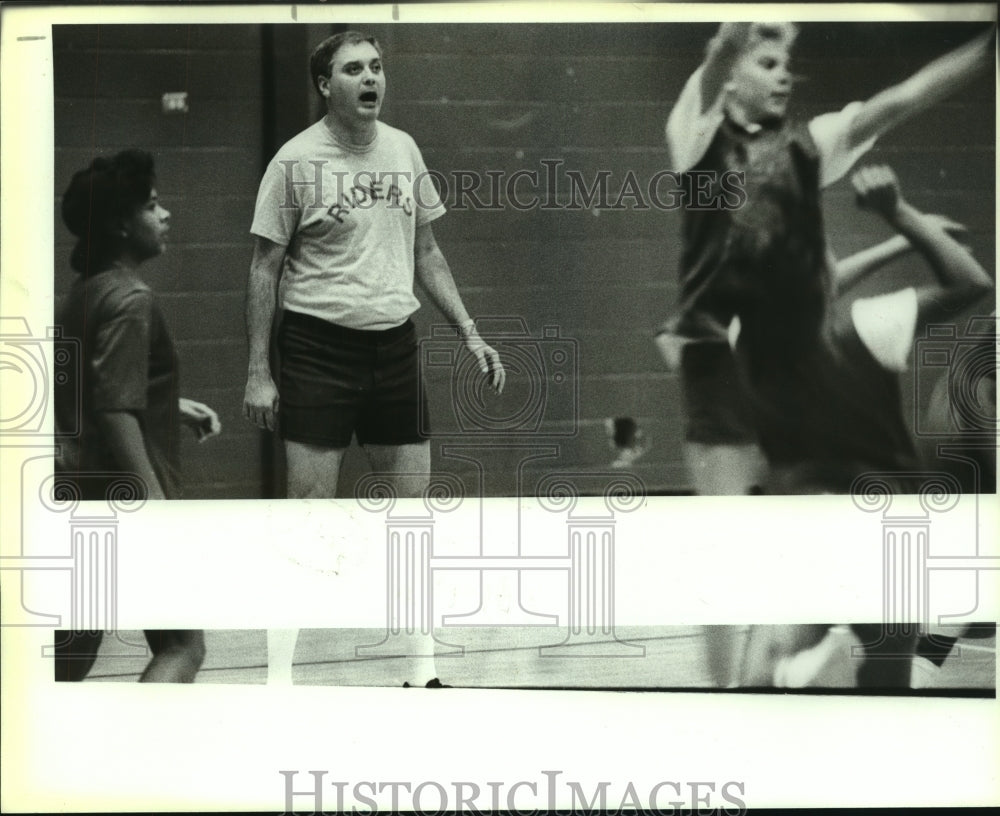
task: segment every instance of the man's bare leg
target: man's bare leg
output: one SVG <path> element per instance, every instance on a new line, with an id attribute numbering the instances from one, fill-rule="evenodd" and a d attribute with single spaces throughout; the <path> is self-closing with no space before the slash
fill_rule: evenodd
<path id="1" fill-rule="evenodd" d="M 299 629 L 267 629 L 267 671 L 266 684 L 271 685 L 291 685 L 293 681 L 292 675 L 293 660 Z"/>
<path id="2" fill-rule="evenodd" d="M 396 495 L 400 498 L 417 498 L 422 496 L 430 481 L 430 443 L 420 443 L 395 446 L 370 444 L 365 447 L 372 470 L 376 472 L 397 474 L 395 481 Z M 434 645 L 433 632 L 422 633 L 419 643 L 421 655 L 410 662 L 409 685 L 422 687 L 438 676 L 434 659 Z"/>
<path id="3" fill-rule="evenodd" d="M 285 440 L 285 447 L 288 479 L 287 492 L 288 498 L 295 499 L 320 498 L 335 498 L 341 464 L 345 450 L 341 448 L 329 448 Z M 299 629 L 269 630 L 267 632 L 267 683 L 275 685 L 291 685 L 294 653 Z"/>
<path id="4" fill-rule="evenodd" d="M 430 481 L 431 472 L 430 447 L 428 442 L 416 444 L 408 444 L 395 446 L 368 444 L 365 449 L 372 470 L 376 472 L 398 474 L 395 480 L 396 495 L 401 498 L 418 498 L 422 496 Z"/>
<path id="5" fill-rule="evenodd" d="M 285 448 L 287 468 L 287 495 L 289 499 L 336 498 L 340 467 L 346 449 L 325 447 L 285 440 Z"/>

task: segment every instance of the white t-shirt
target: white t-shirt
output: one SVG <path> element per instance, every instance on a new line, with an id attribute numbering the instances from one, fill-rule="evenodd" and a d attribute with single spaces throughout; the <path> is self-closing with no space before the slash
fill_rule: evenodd
<path id="1" fill-rule="evenodd" d="M 374 142 L 360 149 L 340 143 L 322 119 L 287 142 L 269 163 L 259 187 L 251 233 L 287 247 L 279 297 L 285 309 L 312 315 L 344 327 L 367 330 L 387 329 L 402 324 L 420 305 L 413 292 L 415 231 L 446 212 L 415 142 L 408 134 L 378 121 Z"/>
<path id="2" fill-rule="evenodd" d="M 910 352 L 915 338 L 918 309 L 916 290 L 912 287 L 882 295 L 856 299 L 851 303 L 851 318 L 856 331 L 864 344 L 883 368 L 898 373 L 906 372 Z"/>
<path id="3" fill-rule="evenodd" d="M 703 157 L 725 117 L 720 98 L 707 111 L 702 109 L 701 85 L 704 66 L 700 66 L 688 80 L 666 123 L 666 137 L 676 172 L 687 172 Z M 852 102 L 840 111 L 817 116 L 808 123 L 809 132 L 818 149 L 820 158 L 820 187 L 826 187 L 838 181 L 875 144 L 875 136 L 860 145 L 851 148 L 848 141 L 851 125 L 863 106 L 862 102 Z"/>

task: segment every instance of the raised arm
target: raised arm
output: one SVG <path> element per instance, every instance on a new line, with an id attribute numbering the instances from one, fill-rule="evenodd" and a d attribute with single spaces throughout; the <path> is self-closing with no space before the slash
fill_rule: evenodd
<path id="1" fill-rule="evenodd" d="M 245 417 L 260 428 L 270 430 L 275 429 L 275 417 L 279 409 L 278 391 L 273 380 L 270 365 L 270 341 L 276 306 L 278 282 L 280 278 L 285 252 L 285 247 L 257 235 L 249 274 L 246 307 L 246 321 L 249 353 L 248 372 L 243 411 Z"/>
<path id="2" fill-rule="evenodd" d="M 722 23 L 716 35 L 707 43 L 705 60 L 702 65 L 699 86 L 702 104 L 699 113 L 703 113 L 717 101 L 732 73 L 735 64 L 750 42 L 752 29 L 759 24 L 743 23 Z"/>
<path id="3" fill-rule="evenodd" d="M 834 269 L 834 282 L 838 294 L 855 285 L 880 268 L 913 249 L 906 237 L 897 234 L 891 238 L 867 248 L 836 262 Z"/>
<path id="4" fill-rule="evenodd" d="M 889 167 L 865 167 L 856 173 L 852 180 L 860 206 L 876 211 L 925 258 L 937 279 L 937 285 L 917 289 L 917 320 L 918 328 L 928 323 L 953 317 L 955 312 L 963 310 L 994 290 L 994 281 L 967 249 L 950 235 L 945 220 L 937 216 L 922 213 L 902 198 L 895 176 Z"/>
<path id="5" fill-rule="evenodd" d="M 749 23 L 723 23 L 707 46 L 704 61 L 686 83 L 668 118 L 666 126 L 666 138 L 674 171 L 685 172 L 695 165 L 705 153 L 718 127 L 724 118 L 728 84 L 737 60 L 756 42 L 794 37 L 794 27 L 789 24 Z"/>
<path id="6" fill-rule="evenodd" d="M 905 236 L 898 234 L 891 238 L 833 263 L 834 283 L 838 294 L 844 292 L 884 266 L 912 250 L 913 246 Z M 924 214 L 924 218 L 943 228 L 950 236 L 957 238 L 964 235 L 967 231 L 965 227 L 942 215 L 934 214 Z"/>
<path id="7" fill-rule="evenodd" d="M 462 301 L 447 262 L 436 242 L 430 223 L 417 227 L 415 241 L 415 276 L 417 281 L 448 320 L 459 327 L 467 348 L 475 356 L 484 375 L 491 375 L 491 384 L 498 393 L 502 392 L 505 381 L 505 371 L 496 352 L 480 336 Z"/>
<path id="8" fill-rule="evenodd" d="M 681 173 L 690 170 L 704 155 L 724 117 L 725 95 L 723 91 L 739 55 L 748 40 L 751 23 L 723 23 L 706 48 L 705 60 L 687 81 L 667 120 L 665 131 L 673 169 Z"/>
<path id="9" fill-rule="evenodd" d="M 904 81 L 877 94 L 866 102 L 854 120 L 849 135 L 850 145 L 856 146 L 881 135 L 916 114 L 944 99 L 966 84 L 978 73 L 992 66 L 995 48 L 995 26 L 962 46 L 933 61 Z"/>

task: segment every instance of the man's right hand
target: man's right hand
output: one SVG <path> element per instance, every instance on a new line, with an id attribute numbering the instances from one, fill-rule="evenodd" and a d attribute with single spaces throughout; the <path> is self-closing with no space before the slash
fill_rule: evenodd
<path id="1" fill-rule="evenodd" d="M 279 410 L 279 395 L 273 380 L 269 374 L 249 376 L 246 384 L 243 411 L 244 417 L 254 424 L 259 428 L 271 431 L 275 430 L 276 416 Z"/>

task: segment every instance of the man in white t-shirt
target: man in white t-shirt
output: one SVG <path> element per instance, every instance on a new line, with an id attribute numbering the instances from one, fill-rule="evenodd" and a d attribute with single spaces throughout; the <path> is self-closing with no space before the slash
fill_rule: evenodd
<path id="1" fill-rule="evenodd" d="M 288 459 L 289 497 L 334 497 L 343 453 L 355 432 L 377 471 L 429 472 L 429 446 L 419 433 L 418 408 L 423 391 L 416 379 L 416 347 L 409 318 L 419 305 L 412 288 L 415 278 L 446 316 L 460 327 L 467 346 L 499 392 L 505 376 L 497 354 L 480 339 L 459 295 L 448 266 L 435 241 L 430 223 L 445 212 L 412 137 L 377 120 L 386 88 L 378 42 L 352 31 L 330 37 L 315 50 L 311 63 L 314 84 L 328 106 L 325 117 L 286 143 L 268 166 L 260 186 L 252 229 L 256 241 L 249 279 L 247 317 L 250 358 L 243 414 L 260 428 L 280 429 Z M 283 356 L 280 388 L 274 384 L 267 353 L 280 282 L 284 318 L 278 344 Z M 418 495 L 424 485 L 400 485 Z"/>
<path id="2" fill-rule="evenodd" d="M 458 326 L 465 345 L 496 392 L 502 391 L 506 374 L 496 352 L 481 339 L 462 302 L 447 263 L 436 242 L 431 223 L 446 212 L 411 136 L 378 120 L 386 89 L 379 43 L 372 38 L 350 30 L 326 39 L 312 54 L 310 67 L 315 88 L 326 102 L 327 115 L 286 143 L 270 163 L 260 185 L 251 232 L 256 236 L 247 297 L 249 365 L 243 415 L 261 429 L 278 430 L 284 442 L 290 498 L 334 498 L 343 454 L 355 435 L 364 448 L 374 471 L 398 474 L 395 493 L 402 497 L 421 495 L 429 481 L 430 447 L 420 428 L 427 401 L 419 375 L 416 332 L 410 317 L 420 305 L 412 290 L 415 279 L 448 320 Z M 277 338 L 282 368 L 277 386 L 272 375 L 268 351 L 277 301 L 284 310 Z"/>

